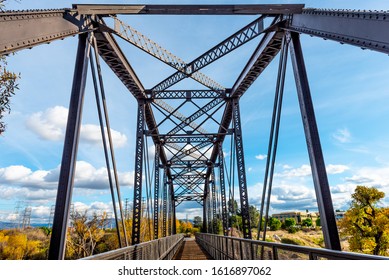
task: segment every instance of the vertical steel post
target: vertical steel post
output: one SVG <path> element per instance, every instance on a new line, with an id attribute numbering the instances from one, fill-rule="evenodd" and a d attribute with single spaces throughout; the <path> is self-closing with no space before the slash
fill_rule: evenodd
<path id="1" fill-rule="evenodd" d="M 167 202 L 168 206 L 168 236 L 171 236 L 172 232 L 172 203 L 171 198 L 172 198 L 170 194 L 170 190 L 168 196 L 168 204 Z M 170 185 L 170 181 L 168 184 Z M 171 189 L 169 188 L 168 188 L 169 190 Z"/>
<path id="2" fill-rule="evenodd" d="M 176 234 L 177 231 L 176 226 L 176 212 L 175 197 L 174 192 L 173 181 L 170 181 L 169 188 L 170 186 L 171 202 L 171 206 L 172 224 L 172 233 L 173 235 Z"/>
<path id="3" fill-rule="evenodd" d="M 203 224 L 202 231 L 203 233 L 207 233 L 208 232 L 207 215 L 207 209 L 208 191 L 208 186 L 206 181 L 204 188 L 203 206 Z"/>
<path id="4" fill-rule="evenodd" d="M 142 185 L 143 163 L 144 139 L 145 111 L 145 102 L 142 100 L 138 100 L 138 112 L 137 121 L 136 144 L 135 164 L 134 185 L 133 211 L 132 237 L 132 245 L 140 243 L 140 233 L 142 213 Z"/>
<path id="5" fill-rule="evenodd" d="M 162 229 L 163 237 L 166 237 L 167 232 L 166 232 L 167 214 L 167 171 L 165 166 L 164 170 L 164 174 L 163 191 L 163 199 L 162 197 L 163 203 L 163 214 L 162 218 L 163 222 Z"/>
<path id="6" fill-rule="evenodd" d="M 82 111 L 85 89 L 87 75 L 88 63 L 90 47 L 88 43 L 88 34 L 80 34 L 79 38 L 77 54 L 70 101 L 66 131 L 59 178 L 58 187 L 51 239 L 48 258 L 51 260 L 59 260 L 64 259 L 65 253 L 67 225 L 68 227 L 69 211 L 71 202 L 73 187 L 80 130 L 82 115 Z"/>
<path id="7" fill-rule="evenodd" d="M 225 184 L 224 163 L 224 156 L 222 147 L 222 143 L 219 143 L 219 160 L 220 178 L 221 198 L 222 211 L 222 215 L 223 231 L 224 236 L 228 236 L 228 216 L 226 198 Z"/>
<path id="8" fill-rule="evenodd" d="M 111 132 L 110 119 L 109 121 L 108 111 L 105 92 L 101 67 L 99 56 L 99 50 L 95 36 L 93 39 L 93 46 L 95 50 L 95 58 L 101 94 L 103 108 L 105 120 L 106 122 L 108 139 L 110 150 L 112 164 L 115 181 L 115 185 L 117 194 L 118 202 L 120 213 L 121 223 L 123 230 L 125 244 L 126 248 L 129 244 L 128 243 L 127 232 L 125 224 L 125 218 L 123 212 L 122 201 L 120 189 L 117 169 L 115 156 L 112 137 Z M 105 140 L 105 132 L 103 138 Z M 109 172 L 110 175 L 110 169 Z M 116 216 L 116 210 L 115 213 Z M 99 111 L 100 113 L 100 108 Z"/>
<path id="9" fill-rule="evenodd" d="M 320 215 L 325 243 L 327 249 L 337 250 L 341 250 L 339 238 L 329 185 L 328 181 L 327 174 L 318 131 L 307 75 L 300 42 L 300 37 L 298 33 L 290 32 L 291 46 L 290 51 L 297 90 L 299 102 L 304 128 L 310 161 L 313 179 Z"/>
<path id="10" fill-rule="evenodd" d="M 236 97 L 233 101 L 233 116 L 235 139 L 235 146 L 236 150 L 237 166 L 239 186 L 240 199 L 242 219 L 243 229 L 243 234 L 245 239 L 252 239 L 250 222 L 249 211 L 248 195 L 247 190 L 247 186 L 244 156 L 243 141 L 241 124 L 239 104 L 239 101 Z"/>
<path id="11" fill-rule="evenodd" d="M 160 170 L 159 166 L 160 150 L 160 145 L 158 144 L 156 145 L 155 146 L 155 151 L 154 168 L 155 172 L 154 187 L 154 233 L 154 239 L 158 239 L 159 227 L 159 198 L 160 178 L 160 174 L 159 170 Z"/>
<path id="12" fill-rule="evenodd" d="M 215 173 L 214 169 L 213 167 L 211 175 L 212 185 L 211 191 L 212 189 L 212 216 L 213 214 L 212 225 L 213 233 L 216 234 L 218 234 L 217 229 L 217 217 L 216 206 L 217 208 L 216 201 L 216 190 Z"/>
<path id="13" fill-rule="evenodd" d="M 212 193 L 210 189 L 210 182 L 209 178 L 206 179 L 207 189 L 207 219 L 208 217 L 207 224 L 207 229 L 209 233 L 215 233 L 213 232 L 212 219 L 212 206 L 211 202 L 212 198 Z"/>

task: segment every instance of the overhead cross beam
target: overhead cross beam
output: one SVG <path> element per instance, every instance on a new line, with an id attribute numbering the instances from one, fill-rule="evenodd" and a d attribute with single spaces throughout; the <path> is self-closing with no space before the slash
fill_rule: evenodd
<path id="1" fill-rule="evenodd" d="M 160 91 L 165 90 L 187 77 L 192 75 L 196 72 L 213 62 L 239 47 L 260 35 L 264 29 L 264 25 L 263 21 L 266 16 L 261 16 L 238 31 L 226 39 L 195 59 L 186 66 L 185 72 L 179 71 L 176 72 L 157 85 L 152 88 L 152 91 Z"/>
<path id="2" fill-rule="evenodd" d="M 114 33 L 118 36 L 152 56 L 172 67 L 175 69 L 184 73 L 186 72 L 187 65 L 182 59 L 178 57 L 159 45 L 158 44 L 130 26 L 117 18 L 118 17 L 113 17 L 114 21 L 114 28 L 112 29 L 107 26 L 99 26 L 102 28 L 106 29 L 110 32 Z M 202 73 L 197 72 L 190 77 L 193 79 L 211 89 L 216 90 L 220 90 L 224 89 L 224 87 L 209 77 Z"/>
<path id="3" fill-rule="evenodd" d="M 275 4 L 229 5 L 148 5 L 113 5 L 85 4 L 73 4 L 73 9 L 74 9 L 83 14 L 107 15 L 118 14 L 147 15 L 145 14 L 154 15 L 239 15 L 278 14 L 286 14 L 301 13 L 304 6 L 303 4 Z"/>

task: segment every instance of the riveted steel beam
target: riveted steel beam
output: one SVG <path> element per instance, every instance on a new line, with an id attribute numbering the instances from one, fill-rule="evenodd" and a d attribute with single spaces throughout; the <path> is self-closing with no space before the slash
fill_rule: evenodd
<path id="1" fill-rule="evenodd" d="M 144 133 L 143 133 L 145 125 L 145 103 L 141 101 L 138 101 L 138 113 L 136 131 L 136 144 L 135 157 L 134 184 L 133 207 L 132 235 L 132 246 L 141 242 L 141 232 L 140 225 L 141 227 L 142 209 L 142 184 L 143 164 L 144 142 Z"/>
<path id="2" fill-rule="evenodd" d="M 386 31 L 389 30 L 389 16 L 388 12 L 376 11 L 331 10 L 321 9 L 305 9 L 302 14 L 293 15 L 290 25 L 285 28 L 288 30 L 336 41 L 342 43 L 348 44 L 389 54 L 389 33 Z"/>
<path id="3" fill-rule="evenodd" d="M 106 15 L 119 14 L 146 15 L 144 14 L 153 15 L 251 15 L 266 14 L 270 15 L 275 14 L 282 14 L 301 13 L 301 12 L 305 4 L 260 4 L 228 5 L 155 5 L 151 4 L 133 5 L 121 5 L 113 4 L 109 5 L 91 4 L 73 4 L 73 8 L 82 14 L 91 14 Z"/>
<path id="4" fill-rule="evenodd" d="M 219 98 L 223 98 L 227 97 L 227 95 L 226 91 L 202 90 L 175 90 L 157 91 L 153 91 L 149 90 L 145 92 L 147 93 L 150 99 L 184 99 L 188 100 L 197 99 L 204 99 L 208 98 L 212 99 Z"/>
<path id="5" fill-rule="evenodd" d="M 72 36 L 88 31 L 88 21 L 83 17 L 71 11 L 63 9 L 58 9 L 56 10 L 42 10 L 20 11 L 8 11 L 0 13 L 0 55 L 8 54 L 14 52 L 24 49 L 30 48 L 45 43 L 49 43 L 58 39 L 63 39 L 67 37 Z"/>
<path id="6" fill-rule="evenodd" d="M 239 103 L 238 99 L 233 99 L 233 119 L 235 131 L 235 143 L 238 177 L 239 188 L 240 198 L 240 205 L 242 218 L 243 236 L 247 239 L 251 239 L 251 231 L 249 211 L 248 195 L 247 190 L 247 185 L 244 156 L 243 141 L 241 122 L 240 113 Z"/>
<path id="7" fill-rule="evenodd" d="M 222 216 L 223 232 L 224 236 L 228 236 L 228 217 L 226 199 L 225 183 L 224 164 L 224 155 L 222 147 L 222 145 L 220 142 L 219 147 L 219 158 L 220 178 L 221 199 Z"/>

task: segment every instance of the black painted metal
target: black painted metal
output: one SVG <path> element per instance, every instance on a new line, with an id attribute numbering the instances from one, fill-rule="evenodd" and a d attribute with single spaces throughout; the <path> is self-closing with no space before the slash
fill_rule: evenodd
<path id="1" fill-rule="evenodd" d="M 159 193 L 160 185 L 160 156 L 160 145 L 156 145 L 155 148 L 154 170 L 154 222 L 154 239 L 158 239 L 159 231 L 159 197 L 160 191 Z"/>
<path id="2" fill-rule="evenodd" d="M 233 99 L 233 117 L 235 132 L 235 144 L 237 164 L 238 180 L 239 184 L 240 204 L 242 219 L 243 234 L 244 238 L 248 239 L 252 239 L 249 211 L 248 195 L 247 190 L 247 185 L 244 156 L 243 141 L 241 122 L 240 116 L 239 101 L 238 99 Z"/>
<path id="3" fill-rule="evenodd" d="M 199 70 L 246 43 L 260 35 L 264 29 L 263 21 L 265 17 L 261 15 L 261 17 L 255 20 L 223 41 L 188 64 L 185 70 L 185 73 L 178 71 L 170 76 L 169 77 L 152 88 L 153 91 L 161 91 L 169 88 L 180 81 L 188 76 L 193 74 Z M 210 88 L 213 90 L 222 90 L 219 88 Z"/>
<path id="4" fill-rule="evenodd" d="M 106 165 L 108 179 L 113 207 L 115 223 L 118 238 L 119 248 L 123 247 L 122 239 L 121 237 L 119 220 L 116 201 L 112 175 L 111 172 L 111 166 L 109 158 L 105 130 L 100 101 L 100 94 L 99 89 L 97 83 L 96 72 L 93 58 L 90 55 L 90 60 L 92 76 L 93 81 L 94 85 L 95 97 L 98 114 L 101 134 Z M 109 126 L 107 126 L 107 130 L 110 130 Z M 128 247 L 128 244 L 124 245 Z M 96 54 L 96 58 L 98 57 Z M 123 222 L 123 216 L 122 219 Z"/>
<path id="5" fill-rule="evenodd" d="M 308 9 L 305 9 L 301 15 L 295 14 L 287 27 L 288 30 L 311 35 L 331 40 L 360 47 L 364 49 L 369 49 L 389 54 L 389 35 L 387 31 L 389 28 L 389 19 L 388 12 L 379 11 L 349 10 Z"/>
<path id="6" fill-rule="evenodd" d="M 302 9 L 304 5 L 74 5 L 72 9 L 5 12 L 0 14 L 1 35 L 0 44 L 0 55 L 85 32 L 93 33 L 96 39 L 95 48 L 98 53 L 138 101 L 138 114 L 135 163 L 133 244 L 140 242 L 141 205 L 144 140 L 145 135 L 151 137 L 156 147 L 154 199 L 154 239 L 159 235 L 159 212 L 162 208 L 162 235 L 166 237 L 166 225 L 170 234 L 175 232 L 175 207 L 184 201 L 196 201 L 203 206 L 204 230 L 216 231 L 212 223 L 217 217 L 214 169 L 220 167 L 221 195 L 223 231 L 226 235 L 227 224 L 224 174 L 223 143 L 226 135 L 234 134 L 235 139 L 240 199 L 243 217 L 244 237 L 251 238 L 248 211 L 248 197 L 244 161 L 242 131 L 240 122 L 239 99 L 279 52 L 283 36 L 288 33 L 293 43 L 291 49 L 293 65 L 316 192 L 327 248 L 340 250 L 339 241 L 318 133 L 298 34 L 293 32 L 299 32 L 382 52 L 389 53 L 389 37 L 386 31 L 389 27 L 389 18 L 385 12 L 368 11 Z M 116 28 L 110 28 L 101 17 L 117 14 L 136 14 L 197 15 L 202 14 L 215 15 L 238 14 L 263 15 L 188 64 L 176 57 L 137 31 L 115 18 Z M 85 84 L 87 64 L 84 60 L 88 49 L 80 42 L 88 35 L 81 35 L 79 45 L 61 171 L 50 253 L 50 258 L 62 258 L 73 180 L 81 115 L 82 99 Z M 145 89 L 114 38 L 114 33 L 177 70 L 174 74 L 152 89 Z M 261 34 L 265 34 L 231 89 L 226 89 L 199 71 L 201 69 Z M 187 77 L 193 78 L 212 90 L 165 90 Z M 197 109 L 188 117 L 179 112 L 180 107 L 189 104 Z M 216 123 L 219 128 L 217 132 L 208 132 L 201 126 L 209 122 Z M 159 130 L 165 121 L 171 121 L 174 125 L 170 131 L 161 134 Z M 158 125 L 154 116 L 154 107 L 166 117 Z M 163 189 L 159 189 L 159 168 L 164 168 Z M 180 106 L 173 107 L 162 100 L 182 101 Z M 263 18 L 272 16 L 273 21 L 265 30 Z M 220 121 L 214 116 L 221 107 L 225 110 Z M 121 201 L 117 175 L 115 171 L 115 179 L 119 202 Z M 198 99 L 212 99 L 206 105 L 199 105 Z M 100 89 L 103 93 L 102 78 L 98 64 Z M 111 140 L 109 135 L 112 160 L 115 165 Z M 162 207 L 158 207 L 160 192 L 162 192 Z M 201 124 L 193 122 L 201 118 Z M 136 34 L 138 41 L 132 39 Z"/>
<path id="7" fill-rule="evenodd" d="M 144 141 L 145 113 L 145 103 L 138 99 L 138 112 L 137 121 L 136 142 L 134 180 L 134 187 L 133 210 L 132 233 L 132 245 L 137 244 L 141 242 L 140 237 L 140 231 L 142 211 L 142 185 L 143 163 Z"/>
<path id="8" fill-rule="evenodd" d="M 163 202 L 162 217 L 163 222 L 162 227 L 162 236 L 165 237 L 167 236 L 167 184 L 168 186 L 167 179 L 167 172 L 166 168 L 164 168 L 163 185 L 163 194 L 162 198 Z"/>
<path id="9" fill-rule="evenodd" d="M 311 166 L 313 179 L 323 232 L 326 248 L 334 250 L 341 250 L 339 238 L 329 184 L 323 155 L 311 95 L 304 61 L 300 41 L 300 34 L 291 31 L 290 36 L 291 41 L 290 46 L 290 50 L 295 79 L 300 107 L 304 128 L 306 140 Z"/>
<path id="10" fill-rule="evenodd" d="M 101 15 L 124 14 L 139 14 L 162 15 L 246 15 L 269 14 L 280 14 L 301 13 L 304 6 L 303 4 L 270 4 L 220 5 L 156 5 L 152 4 L 124 5 L 113 4 L 109 5 L 89 4 L 73 4 L 73 8 L 82 14 L 96 14 Z"/>
<path id="11" fill-rule="evenodd" d="M 214 168 L 211 174 L 211 182 L 212 200 L 212 223 L 213 233 L 218 234 L 217 229 L 217 201 L 216 190 L 215 173 Z"/>
<path id="12" fill-rule="evenodd" d="M 289 44 L 285 37 L 283 39 L 282 48 L 280 56 L 276 87 L 274 102 L 272 119 L 270 132 L 268 149 L 262 196 L 259 221 L 258 226 L 258 231 L 257 240 L 259 240 L 261 231 L 263 229 L 262 240 L 266 241 L 266 236 L 271 197 L 273 180 L 277 151 L 279 130 L 281 118 L 281 114 L 283 97 L 288 51 Z M 261 230 L 263 216 L 265 217 L 265 221 L 262 229 Z M 266 209 L 264 215 L 263 214 L 264 206 Z"/>
<path id="13" fill-rule="evenodd" d="M 224 154 L 221 143 L 219 143 L 219 162 L 220 178 L 221 198 L 222 219 L 223 228 L 223 232 L 224 236 L 228 236 L 228 213 L 226 199 L 225 181 L 224 166 Z"/>
<path id="14" fill-rule="evenodd" d="M 66 132 L 61 165 L 53 224 L 49 253 L 49 259 L 54 260 L 60 260 L 64 258 L 65 254 L 66 238 L 69 215 L 69 211 L 71 202 L 73 188 L 80 129 L 81 125 L 82 111 L 86 82 L 89 56 L 90 52 L 90 46 L 88 42 L 88 34 L 79 35 L 79 40 L 75 66 L 69 109 Z"/>

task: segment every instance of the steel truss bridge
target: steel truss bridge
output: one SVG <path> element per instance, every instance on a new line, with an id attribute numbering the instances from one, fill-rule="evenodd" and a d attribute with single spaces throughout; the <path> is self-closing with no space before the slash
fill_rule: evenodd
<path id="1" fill-rule="evenodd" d="M 223 146 L 227 137 L 233 138 L 234 164 L 237 174 L 244 238 L 237 240 L 227 237 L 205 234 L 198 236 L 200 242 L 215 258 L 228 259 L 259 259 L 255 246 L 262 246 L 262 253 L 277 260 L 277 250 L 285 249 L 252 241 L 240 109 L 240 99 L 276 56 L 280 55 L 261 208 L 261 218 L 268 215 L 282 104 L 285 74 L 288 54 L 291 58 L 312 173 L 327 253 L 336 258 L 341 258 L 339 238 L 316 120 L 300 40 L 300 34 L 306 34 L 384 53 L 389 54 L 389 18 L 386 12 L 367 11 L 307 9 L 301 4 L 278 5 L 101 5 L 75 4 L 69 9 L 46 10 L 8 11 L 0 13 L 0 54 L 5 55 L 55 40 L 78 35 L 78 46 L 60 174 L 49 255 L 49 259 L 63 259 L 76 162 L 84 97 L 88 67 L 92 73 L 108 175 L 121 251 L 145 246 L 141 241 L 142 195 L 145 191 L 142 177 L 146 175 L 150 186 L 151 176 L 145 169 L 147 139 L 151 139 L 155 147 L 153 183 L 153 215 L 154 241 L 149 242 L 153 252 L 166 252 L 149 258 L 166 258 L 182 239 L 176 234 L 175 209 L 183 201 L 197 201 L 203 208 L 203 230 L 210 233 L 215 232 L 216 202 L 220 203 L 223 232 L 227 235 L 228 217 L 226 185 L 231 179 L 231 174 L 226 174 L 229 167 L 224 159 Z M 117 15 L 215 15 L 257 16 L 255 20 L 189 62 L 182 60 L 121 20 Z M 126 234 L 119 186 L 101 68 L 101 59 L 107 64 L 137 101 L 137 113 L 133 213 L 131 248 Z M 117 38 L 123 39 L 151 56 L 175 69 L 174 73 L 151 88 L 145 88 L 117 42 Z M 232 86 L 228 88 L 199 71 L 257 37 L 261 40 Z M 174 91 L 170 88 L 185 79 L 191 79 L 202 85 L 203 89 L 199 90 L 184 88 Z M 323 256 L 323 252 L 313 250 L 307 253 L 311 259 Z M 189 104 L 193 111 L 190 115 L 179 112 Z M 203 127 L 211 122 L 218 128 L 209 132 Z M 234 244 L 240 244 L 238 252 L 234 254 Z"/>

